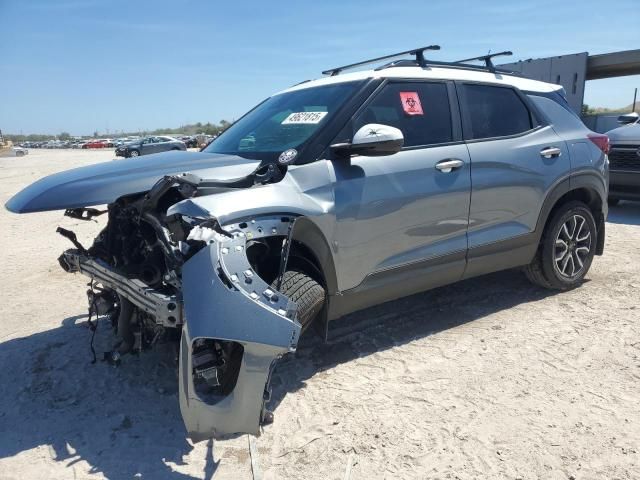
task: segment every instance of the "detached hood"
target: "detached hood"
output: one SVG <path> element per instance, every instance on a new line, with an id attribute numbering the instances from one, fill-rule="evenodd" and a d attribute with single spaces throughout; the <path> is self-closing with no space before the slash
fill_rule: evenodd
<path id="1" fill-rule="evenodd" d="M 111 161 L 70 170 L 47 176 L 30 185 L 12 197 L 5 205 L 7 209 L 15 213 L 24 213 L 84 207 L 111 203 L 121 196 L 148 191 L 162 176 L 186 172 L 190 172 L 202 178 L 224 180 L 247 176 L 257 168 L 261 161 L 241 158 L 236 156 L 196 152 L 175 151 L 122 160 Z"/>

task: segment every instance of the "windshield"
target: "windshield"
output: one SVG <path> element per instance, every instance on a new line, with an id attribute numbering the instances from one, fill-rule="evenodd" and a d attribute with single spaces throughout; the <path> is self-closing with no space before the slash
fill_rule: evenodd
<path id="1" fill-rule="evenodd" d="M 360 82 L 349 82 L 317 87 L 313 87 L 276 95 L 266 100 L 231 126 L 205 149 L 206 152 L 231 154 L 253 158 L 260 156 L 270 157 L 291 148 L 300 149 L 321 126 L 326 124 L 340 107 L 353 95 Z"/>

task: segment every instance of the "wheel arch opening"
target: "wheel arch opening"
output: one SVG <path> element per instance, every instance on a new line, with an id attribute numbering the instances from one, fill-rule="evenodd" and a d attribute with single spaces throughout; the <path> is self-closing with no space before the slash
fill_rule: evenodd
<path id="1" fill-rule="evenodd" d="M 558 209 L 569 202 L 574 201 L 579 201 L 587 205 L 594 216 L 597 232 L 596 255 L 602 255 L 604 248 L 605 219 L 602 211 L 603 205 L 603 200 L 599 194 L 595 189 L 587 187 L 578 187 L 567 192 L 557 200 L 547 216 L 545 222 L 545 227 Z"/>

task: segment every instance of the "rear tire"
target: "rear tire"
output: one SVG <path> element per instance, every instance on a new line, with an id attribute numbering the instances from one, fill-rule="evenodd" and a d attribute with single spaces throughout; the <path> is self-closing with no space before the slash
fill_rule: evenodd
<path id="1" fill-rule="evenodd" d="M 525 273 L 528 279 L 533 283 L 548 289 L 563 290 L 569 290 L 581 284 L 590 267 L 595 253 L 597 242 L 597 231 L 592 212 L 584 203 L 577 201 L 572 201 L 559 208 L 548 222 L 535 257 L 531 264 L 525 267 Z"/>
<path id="2" fill-rule="evenodd" d="M 320 312 L 324 305 L 326 297 L 326 293 L 323 287 L 309 276 L 302 272 L 297 270 L 287 270 L 284 275 L 279 291 L 297 304 L 298 308 L 297 320 L 302 326 L 302 331 L 305 331 L 312 323 L 315 318 Z M 277 279 L 270 285 L 275 288 L 277 283 Z"/>

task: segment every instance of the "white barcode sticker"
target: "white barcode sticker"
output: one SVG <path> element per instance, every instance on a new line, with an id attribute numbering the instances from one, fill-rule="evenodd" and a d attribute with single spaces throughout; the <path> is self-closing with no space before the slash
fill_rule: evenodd
<path id="1" fill-rule="evenodd" d="M 328 112 L 295 112 L 288 115 L 288 116 L 280 123 L 284 125 L 289 124 L 317 124 L 326 116 Z"/>

